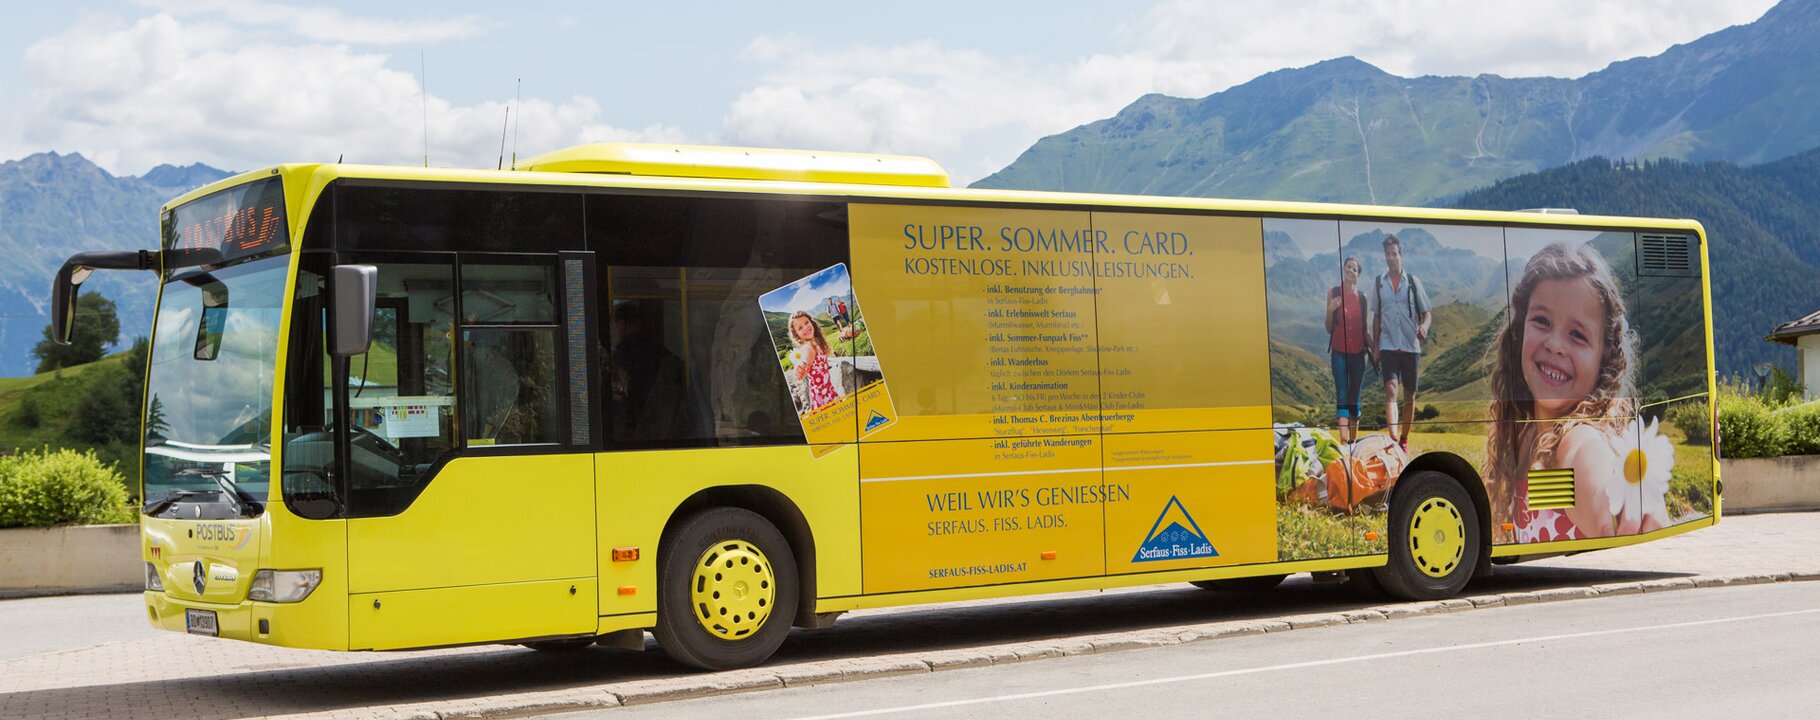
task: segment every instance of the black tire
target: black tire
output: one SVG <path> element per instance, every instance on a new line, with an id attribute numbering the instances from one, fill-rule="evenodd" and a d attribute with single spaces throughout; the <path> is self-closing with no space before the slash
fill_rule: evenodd
<path id="1" fill-rule="evenodd" d="M 1392 500 L 1389 519 L 1389 561 L 1385 566 L 1373 569 L 1372 573 L 1379 586 L 1392 597 L 1408 600 L 1434 600 L 1455 596 L 1474 575 L 1484 537 L 1475 507 L 1465 489 L 1452 477 L 1439 472 L 1423 471 L 1401 479 Z M 1460 540 L 1457 553 L 1443 553 L 1420 560 L 1415 557 L 1411 542 L 1411 521 L 1420 512 L 1437 513 L 1428 516 L 1442 521 L 1442 525 L 1433 529 L 1420 528 L 1416 543 L 1427 541 L 1429 531 L 1450 536 L 1458 530 Z M 1429 569 L 1438 575 L 1423 571 L 1424 560 Z"/>
<path id="2" fill-rule="evenodd" d="M 658 621 L 653 632 L 661 648 L 676 661 L 705 671 L 749 667 L 762 663 L 776 651 L 789 632 L 798 601 L 797 564 L 789 543 L 770 522 L 753 512 L 737 508 L 720 507 L 705 510 L 682 520 L 664 537 L 658 553 Z M 713 572 L 714 568 L 696 565 L 705 559 L 710 548 L 744 542 L 756 548 L 770 565 L 768 577 L 774 579 L 774 598 L 764 604 L 771 612 L 743 622 L 757 623 L 757 630 L 737 629 L 744 634 L 735 639 L 714 635 L 696 615 L 708 609 L 692 600 L 692 584 L 709 581 L 705 574 L 698 579 L 696 571 Z M 762 572 L 755 564 L 739 566 L 739 572 Z M 755 583 L 754 592 L 763 594 Z"/>
<path id="3" fill-rule="evenodd" d="M 1206 590 L 1243 594 L 1267 592 L 1274 589 L 1286 579 L 1286 574 L 1275 574 L 1247 577 L 1218 579 L 1190 582 L 1193 586 Z"/>

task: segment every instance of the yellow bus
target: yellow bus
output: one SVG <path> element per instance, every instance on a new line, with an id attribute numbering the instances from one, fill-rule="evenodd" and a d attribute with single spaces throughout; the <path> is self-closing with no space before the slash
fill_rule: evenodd
<path id="1" fill-rule="evenodd" d="M 600 644 L 644 648 L 646 631 L 677 661 L 708 670 L 762 663 L 794 627 L 823 628 L 846 610 L 1172 582 L 1259 592 L 1298 572 L 1407 598 L 1445 598 L 1501 563 L 1648 541 L 1713 524 L 1720 514 L 1711 407 L 1713 368 L 1705 235 L 1694 221 L 953 188 L 934 162 L 899 156 L 628 144 L 565 148 L 504 171 L 319 164 L 276 165 L 211 184 L 166 204 L 157 249 L 74 255 L 54 283 L 54 327 L 67 336 L 76 290 L 94 269 L 148 269 L 162 276 L 146 385 L 140 490 L 148 620 L 158 628 L 289 647 L 373 651 L 508 642 L 551 651 Z"/>

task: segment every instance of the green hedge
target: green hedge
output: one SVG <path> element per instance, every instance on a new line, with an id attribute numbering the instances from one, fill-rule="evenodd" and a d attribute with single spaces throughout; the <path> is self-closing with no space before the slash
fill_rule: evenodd
<path id="1" fill-rule="evenodd" d="M 1745 458 L 1820 454 L 1820 401 L 1792 405 L 1800 395 L 1798 384 L 1795 392 L 1752 392 L 1744 382 L 1734 380 L 1721 383 L 1718 389 L 1718 419 L 1721 430 L 1720 453 L 1723 458 Z M 1698 443 L 1708 442 L 1710 433 L 1704 404 L 1688 403 L 1677 406 L 1668 412 L 1667 421 L 1685 433 L 1689 442 Z"/>
<path id="2" fill-rule="evenodd" d="M 69 524 L 135 523 L 138 514 L 130 504 L 119 472 L 98 459 L 93 451 L 55 450 L 43 449 L 0 457 L 0 528 L 19 527 L 41 527 Z"/>

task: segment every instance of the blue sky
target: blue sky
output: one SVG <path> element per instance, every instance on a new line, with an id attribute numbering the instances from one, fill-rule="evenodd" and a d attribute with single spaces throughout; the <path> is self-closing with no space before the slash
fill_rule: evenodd
<path id="1" fill-rule="evenodd" d="M 851 295 L 851 282 L 845 265 L 841 264 L 823 270 L 783 287 L 760 296 L 760 308 L 767 312 L 788 312 L 803 311 L 814 315 L 827 313 L 827 299 L 833 297 L 838 301 Z"/>
<path id="2" fill-rule="evenodd" d="M 1114 3 L 1076 1 L 871 3 L 425 2 L 360 3 L 199 0 L 116 0 L 99 2 L 17 4 L 0 30 L 0 104 L 0 160 L 46 150 L 83 153 L 117 174 L 138 174 L 158 163 L 204 162 L 233 170 L 291 161 L 421 163 L 425 120 L 418 58 L 427 64 L 431 164 L 491 167 L 499 150 L 500 126 L 517 78 L 525 80 L 516 131 L 521 156 L 587 141 L 631 140 L 801 147 L 926 155 L 941 162 L 963 183 L 1005 166 L 1035 140 L 1111 114 L 1146 92 L 1202 97 L 1272 70 L 1352 54 L 1397 74 L 1581 75 L 1620 59 L 1650 54 L 1763 14 L 1772 0 L 1537 0 L 1525 3 L 1461 3 L 1448 0 L 1322 0 Z"/>

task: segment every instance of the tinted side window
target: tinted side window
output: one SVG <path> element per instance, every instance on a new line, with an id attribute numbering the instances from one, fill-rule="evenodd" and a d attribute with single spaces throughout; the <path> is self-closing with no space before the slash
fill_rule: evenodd
<path id="1" fill-rule="evenodd" d="M 433 189 L 353 185 L 340 187 L 337 194 L 338 232 L 336 242 L 341 249 L 408 251 L 554 252 L 561 250 L 581 250 L 581 194 L 487 190 Z"/>
<path id="2" fill-rule="evenodd" d="M 634 448 L 801 443 L 804 438 L 757 297 L 835 264 L 848 261 L 845 205 L 795 201 L 594 196 L 587 201 L 589 245 L 599 258 L 597 269 L 608 300 L 600 318 L 599 337 L 608 360 L 606 406 L 613 447 Z"/>

